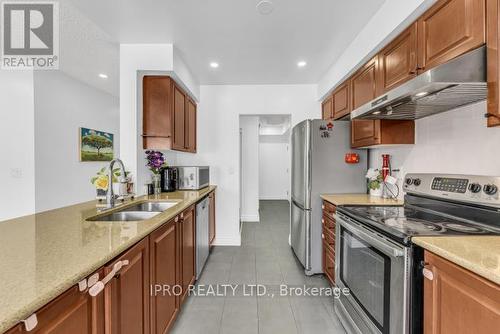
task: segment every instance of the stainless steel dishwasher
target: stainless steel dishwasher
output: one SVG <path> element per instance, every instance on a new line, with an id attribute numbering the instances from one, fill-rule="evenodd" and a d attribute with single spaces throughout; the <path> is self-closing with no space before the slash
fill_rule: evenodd
<path id="1" fill-rule="evenodd" d="M 205 199 L 204 199 L 196 205 L 196 278 L 199 279 L 209 254 L 209 200 L 207 196 Z"/>

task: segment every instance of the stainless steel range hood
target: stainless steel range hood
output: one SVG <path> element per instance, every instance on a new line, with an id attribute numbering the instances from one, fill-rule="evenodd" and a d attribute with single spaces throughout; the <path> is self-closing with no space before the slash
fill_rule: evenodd
<path id="1" fill-rule="evenodd" d="M 421 118 L 487 99 L 486 64 L 486 47 L 483 46 L 425 72 L 378 98 L 351 112 L 351 119 L 377 119 L 412 120 Z"/>

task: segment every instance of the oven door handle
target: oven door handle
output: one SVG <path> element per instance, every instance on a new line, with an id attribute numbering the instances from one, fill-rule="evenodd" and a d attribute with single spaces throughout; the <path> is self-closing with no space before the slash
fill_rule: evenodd
<path id="1" fill-rule="evenodd" d="M 337 214 L 336 217 L 336 221 L 343 227 L 359 237 L 363 240 L 392 257 L 396 258 L 405 256 L 404 248 L 394 243 L 390 240 L 381 236 L 370 230 L 366 228 L 362 227 L 358 227 L 356 223 L 352 222 L 348 222 L 342 217 Z"/>

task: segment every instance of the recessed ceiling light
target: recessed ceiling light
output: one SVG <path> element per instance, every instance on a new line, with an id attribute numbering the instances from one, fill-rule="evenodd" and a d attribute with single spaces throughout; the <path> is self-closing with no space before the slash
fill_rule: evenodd
<path id="1" fill-rule="evenodd" d="M 419 97 L 421 97 L 427 95 L 428 93 L 429 92 L 424 92 L 426 91 L 418 93 L 414 96 Z"/>
<path id="2" fill-rule="evenodd" d="M 100 73 L 98 76 L 103 79 L 107 79 L 108 77 L 109 76 L 103 73 Z"/>
<path id="3" fill-rule="evenodd" d="M 262 0 L 264 1 L 260 1 L 256 6 L 258 12 L 263 15 L 268 15 L 272 13 L 274 9 L 274 6 L 272 2 L 268 0 Z"/>
<path id="4" fill-rule="evenodd" d="M 216 62 L 211 62 L 210 65 L 211 68 L 218 68 L 219 66 L 220 65 Z"/>
<path id="5" fill-rule="evenodd" d="M 301 68 L 306 66 L 308 64 L 304 61 L 299 61 L 297 64 L 298 67 Z"/>

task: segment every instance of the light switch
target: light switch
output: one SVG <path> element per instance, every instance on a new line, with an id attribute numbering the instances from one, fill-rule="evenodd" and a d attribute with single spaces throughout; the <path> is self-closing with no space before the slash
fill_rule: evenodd
<path id="1" fill-rule="evenodd" d="M 21 168 L 11 168 L 10 173 L 12 178 L 14 178 L 19 179 L 23 177 L 23 172 Z"/>

